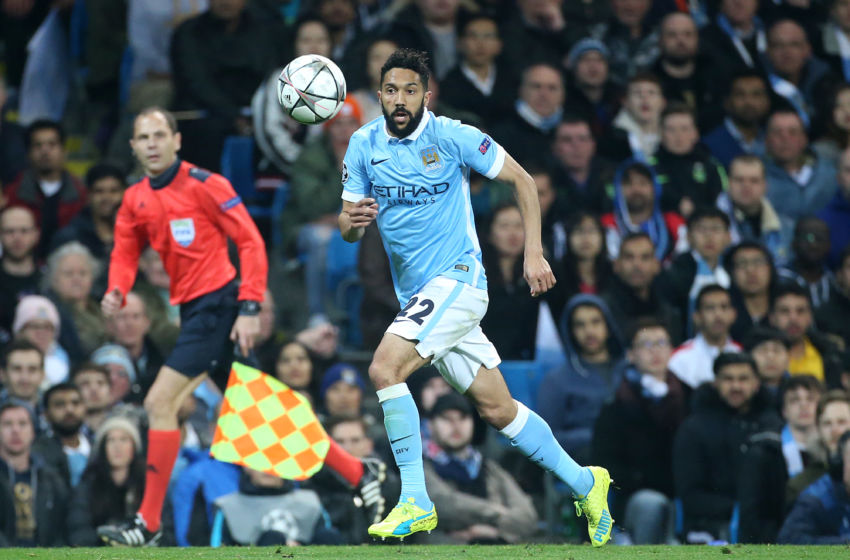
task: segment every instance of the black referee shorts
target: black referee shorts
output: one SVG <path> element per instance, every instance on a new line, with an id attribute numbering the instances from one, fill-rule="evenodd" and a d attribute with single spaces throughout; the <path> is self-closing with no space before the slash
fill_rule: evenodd
<path id="1" fill-rule="evenodd" d="M 180 311 L 181 327 L 174 349 L 166 360 L 165 365 L 188 377 L 195 377 L 207 371 L 211 376 L 222 371 L 228 371 L 233 355 L 233 344 L 230 340 L 229 336 L 238 313 L 238 283 L 234 280 L 223 287 L 181 305 Z"/>

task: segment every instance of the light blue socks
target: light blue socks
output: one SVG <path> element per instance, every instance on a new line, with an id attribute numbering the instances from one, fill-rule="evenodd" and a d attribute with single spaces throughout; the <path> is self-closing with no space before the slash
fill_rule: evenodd
<path id="1" fill-rule="evenodd" d="M 575 497 L 580 498 L 586 496 L 593 486 L 594 479 L 590 470 L 577 464 L 561 447 L 555 438 L 549 426 L 541 417 L 521 403 L 517 401 L 518 413 L 516 417 L 510 424 L 499 432 L 509 439 L 512 445 L 517 448 L 532 461 L 554 474 L 568 486 Z"/>
<path id="2" fill-rule="evenodd" d="M 426 489 L 424 476 L 419 412 L 405 382 L 376 391 L 384 413 L 384 422 L 396 463 L 399 468 L 401 479 L 401 494 L 398 502 L 407 502 L 409 498 L 413 498 L 417 506 L 426 511 L 430 510 L 433 506 Z"/>

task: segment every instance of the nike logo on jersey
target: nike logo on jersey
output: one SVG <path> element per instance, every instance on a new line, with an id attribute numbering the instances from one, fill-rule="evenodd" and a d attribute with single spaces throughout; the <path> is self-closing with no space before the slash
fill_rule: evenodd
<path id="1" fill-rule="evenodd" d="M 375 166 L 383 162 L 388 160 L 390 158 L 386 158 L 378 160 L 374 159 L 371 159 L 371 165 Z"/>

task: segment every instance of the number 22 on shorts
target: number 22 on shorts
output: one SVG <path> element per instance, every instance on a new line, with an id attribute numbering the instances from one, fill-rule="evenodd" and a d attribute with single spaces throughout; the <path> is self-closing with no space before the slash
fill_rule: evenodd
<path id="1" fill-rule="evenodd" d="M 435 305 L 433 301 L 429 299 L 425 299 L 419 300 L 418 296 L 413 296 L 408 303 L 398 314 L 394 322 L 398 322 L 403 319 L 407 319 L 412 321 L 419 325 L 423 325 L 425 317 L 427 317 L 434 309 Z M 409 314 L 417 305 L 422 308 L 415 313 Z"/>

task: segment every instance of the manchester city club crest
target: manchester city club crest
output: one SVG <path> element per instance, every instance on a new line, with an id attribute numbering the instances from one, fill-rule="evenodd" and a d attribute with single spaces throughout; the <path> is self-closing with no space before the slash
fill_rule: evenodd
<path id="1" fill-rule="evenodd" d="M 436 145 L 430 145 L 420 150 L 421 159 L 426 172 L 434 171 L 442 168 L 442 162 L 437 149 Z"/>
<path id="2" fill-rule="evenodd" d="M 172 236 L 179 245 L 183 247 L 187 247 L 191 245 L 195 237 L 195 229 L 193 220 L 190 218 L 171 220 L 169 224 Z"/>

